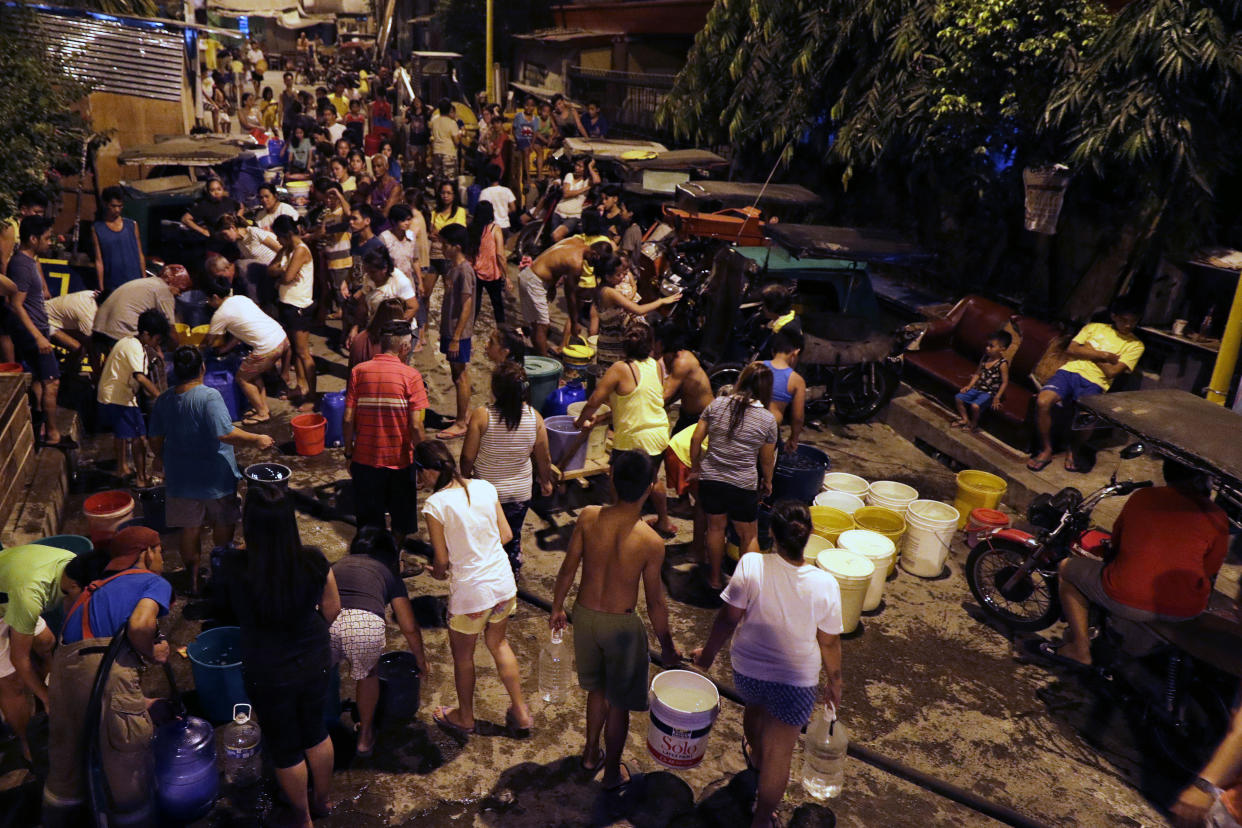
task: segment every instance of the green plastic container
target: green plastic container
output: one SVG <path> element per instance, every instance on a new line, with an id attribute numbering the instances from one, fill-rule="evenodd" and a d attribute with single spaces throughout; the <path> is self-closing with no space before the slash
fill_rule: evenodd
<path id="1" fill-rule="evenodd" d="M 552 358 L 539 356 L 526 356 L 524 360 L 524 366 L 530 386 L 530 405 L 536 411 L 541 411 L 546 398 L 558 387 L 560 377 L 563 369 L 561 363 L 557 360 Z"/>

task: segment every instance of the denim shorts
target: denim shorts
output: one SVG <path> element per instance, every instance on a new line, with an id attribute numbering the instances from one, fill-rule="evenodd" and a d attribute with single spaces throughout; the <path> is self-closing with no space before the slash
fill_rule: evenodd
<path id="1" fill-rule="evenodd" d="M 136 439 L 146 436 L 146 428 L 141 410 L 135 406 L 126 406 L 108 403 L 101 406 L 105 411 L 111 422 L 115 438 L 120 439 Z"/>
<path id="2" fill-rule="evenodd" d="M 819 695 L 819 686 L 801 687 L 751 678 L 735 671 L 734 676 L 736 689 L 746 705 L 754 705 L 762 707 L 771 715 L 786 724 L 802 728 L 809 722 Z"/>
<path id="3" fill-rule="evenodd" d="M 955 399 L 959 400 L 967 405 L 977 405 L 985 409 L 990 403 L 993 397 L 991 393 L 973 388 L 955 395 Z"/>
<path id="4" fill-rule="evenodd" d="M 1042 386 L 1041 391 L 1051 391 L 1057 394 L 1062 403 L 1072 403 L 1080 399 L 1096 395 L 1104 392 L 1101 387 L 1089 381 L 1080 375 L 1073 372 L 1060 369 Z"/>

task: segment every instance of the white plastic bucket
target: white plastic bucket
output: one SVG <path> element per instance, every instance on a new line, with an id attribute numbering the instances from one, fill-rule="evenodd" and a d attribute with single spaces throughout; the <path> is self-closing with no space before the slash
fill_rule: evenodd
<path id="1" fill-rule="evenodd" d="M 871 482 L 866 499 L 867 504 L 891 509 L 903 514 L 909 504 L 918 499 L 918 491 L 912 487 L 902 483 L 884 480 Z"/>
<path id="2" fill-rule="evenodd" d="M 649 753 L 661 765 L 676 770 L 684 770 L 697 766 L 703 758 L 709 734 L 719 712 L 719 695 L 714 684 L 707 678 L 697 673 L 684 670 L 667 670 L 656 676 L 651 683 L 649 725 L 647 743 Z"/>
<path id="3" fill-rule="evenodd" d="M 896 547 L 891 539 L 877 532 L 863 529 L 855 529 L 842 532 L 838 539 L 838 547 L 870 560 L 875 567 L 862 606 L 862 611 L 871 611 L 876 609 L 882 601 L 884 587 L 888 572 L 896 553 Z"/>
<path id="4" fill-rule="evenodd" d="M 823 487 L 825 491 L 836 491 L 851 494 L 862 499 L 867 495 L 869 488 L 868 481 L 856 475 L 843 472 L 831 472 L 825 475 Z"/>
<path id="5" fill-rule="evenodd" d="M 842 609 L 843 632 L 848 634 L 854 631 L 858 626 L 864 600 L 876 567 L 870 560 L 842 549 L 826 550 L 817 557 L 817 565 L 834 576 L 840 588 Z"/>
<path id="6" fill-rule="evenodd" d="M 932 500 L 918 500 L 911 503 L 906 510 L 907 531 L 903 537 L 900 563 L 904 570 L 919 577 L 930 578 L 938 577 L 943 570 L 960 515 L 955 508 L 947 504 Z"/>
<path id="7" fill-rule="evenodd" d="M 813 505 L 822 506 L 838 509 L 848 514 L 852 514 L 865 505 L 863 500 L 858 496 L 840 491 L 830 490 L 822 492 L 814 498 Z"/>
<path id="8" fill-rule="evenodd" d="M 817 561 L 817 557 L 824 552 L 836 548 L 828 539 L 818 535 L 812 534 L 808 539 L 803 551 L 804 560 L 808 563 L 815 565 Z"/>
<path id="9" fill-rule="evenodd" d="M 593 429 L 588 437 L 586 458 L 588 462 L 593 461 L 606 462 L 608 454 L 607 448 L 608 430 L 608 424 L 605 422 Z M 568 415 L 577 418 L 581 413 L 586 404 L 585 400 L 569 404 L 567 408 Z M 608 405 L 601 405 L 596 412 L 596 416 L 606 416 L 611 412 Z"/>

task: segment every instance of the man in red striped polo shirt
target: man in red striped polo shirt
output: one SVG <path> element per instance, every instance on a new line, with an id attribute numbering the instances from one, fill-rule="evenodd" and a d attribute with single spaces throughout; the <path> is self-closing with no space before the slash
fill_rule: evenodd
<path id="1" fill-rule="evenodd" d="M 386 527 L 386 514 L 391 516 L 391 529 L 399 544 L 416 529 L 416 479 L 412 468 L 414 446 L 424 438 L 423 411 L 429 406 L 422 375 L 404 362 L 412 347 L 411 331 L 408 322 L 396 320 L 383 327 L 380 342 L 382 353 L 354 367 L 346 397 L 343 432 L 346 456 L 351 459 L 350 467 L 358 528 L 368 525 Z"/>

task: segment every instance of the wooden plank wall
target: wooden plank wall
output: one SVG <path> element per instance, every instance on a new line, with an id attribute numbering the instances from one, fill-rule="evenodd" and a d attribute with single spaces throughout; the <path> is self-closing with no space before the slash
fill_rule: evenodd
<path id="1" fill-rule="evenodd" d="M 34 463 L 34 435 L 27 392 L 30 382 L 30 374 L 0 374 L 0 526 L 6 524 L 15 507 L 25 496 Z"/>

